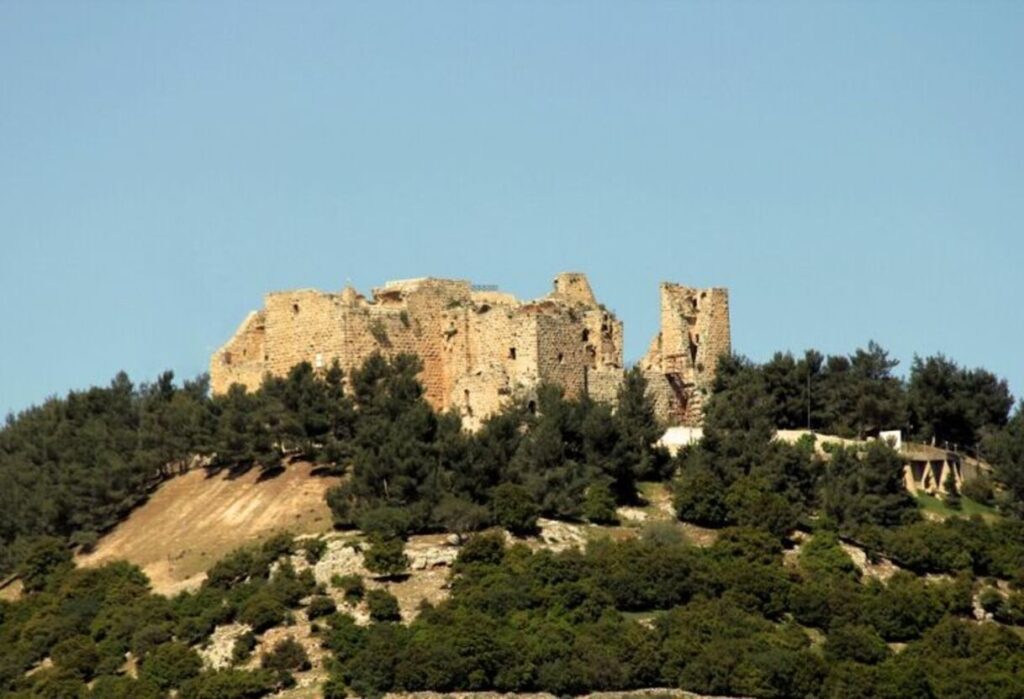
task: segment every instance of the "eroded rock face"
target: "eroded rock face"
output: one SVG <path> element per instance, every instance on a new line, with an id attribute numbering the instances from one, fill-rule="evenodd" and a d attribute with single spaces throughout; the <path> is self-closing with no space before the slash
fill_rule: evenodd
<path id="1" fill-rule="evenodd" d="M 533 540 L 528 542 L 536 548 L 545 548 L 555 552 L 560 552 L 572 548 L 585 548 L 587 541 L 586 526 L 555 520 L 540 518 L 537 523 L 540 530 L 539 541 Z"/>
<path id="2" fill-rule="evenodd" d="M 244 624 L 235 623 L 216 627 L 210 638 L 208 643 L 197 649 L 206 667 L 215 670 L 230 667 L 232 660 L 232 655 L 235 642 L 239 637 L 251 630 L 249 626 Z"/>
<path id="3" fill-rule="evenodd" d="M 352 575 L 367 576 L 371 575 L 363 564 L 363 554 L 356 540 L 350 536 L 343 538 L 331 538 L 327 540 L 327 547 L 320 559 L 313 567 L 314 577 L 318 583 L 330 585 L 331 580 L 335 575 L 340 576 Z M 302 558 L 302 564 L 308 565 Z"/>
<path id="4" fill-rule="evenodd" d="M 411 571 L 421 571 L 440 568 L 447 568 L 454 564 L 458 554 L 458 545 L 453 545 L 447 537 L 425 536 L 423 537 L 412 537 L 406 547 L 405 551 L 410 561 L 409 567 Z"/>
<path id="5" fill-rule="evenodd" d="M 863 549 L 855 545 L 844 542 L 840 542 L 840 546 L 850 557 L 859 570 L 867 577 L 875 578 L 883 582 L 888 581 L 894 574 L 901 569 L 889 560 L 884 558 L 875 563 L 871 562 Z"/>
<path id="6" fill-rule="evenodd" d="M 339 610 L 350 615 L 360 624 L 369 624 L 369 615 L 365 603 L 351 604 L 345 601 L 342 592 L 334 588 L 331 582 L 333 578 L 353 575 L 361 577 L 367 589 L 385 589 L 398 599 L 403 620 L 410 621 L 418 615 L 423 601 L 435 605 L 447 598 L 450 569 L 457 557 L 459 546 L 445 535 L 423 535 L 410 537 L 405 546 L 405 553 L 409 560 L 409 574 L 392 579 L 378 578 L 364 566 L 364 553 L 368 545 L 360 539 L 358 533 L 325 536 L 327 546 L 319 561 L 311 566 L 300 553 L 292 556 L 291 563 L 297 571 L 312 567 L 315 580 L 325 586 L 327 593 L 335 602 Z"/>

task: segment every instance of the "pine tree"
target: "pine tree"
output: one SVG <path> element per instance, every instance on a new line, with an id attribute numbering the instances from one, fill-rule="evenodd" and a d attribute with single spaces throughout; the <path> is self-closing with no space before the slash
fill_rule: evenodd
<path id="1" fill-rule="evenodd" d="M 670 476 L 671 467 L 668 451 L 655 445 L 665 431 L 656 418 L 654 402 L 648 391 L 648 383 L 639 366 L 633 366 L 626 374 L 617 396 L 614 421 L 618 431 L 618 448 L 614 456 L 620 463 L 616 475 L 616 495 L 620 502 L 625 502 L 635 496 L 628 489 L 623 473 L 626 468 L 631 469 L 635 480 L 663 480 Z"/>
<path id="2" fill-rule="evenodd" d="M 944 501 L 946 505 L 953 509 L 960 509 L 961 505 L 961 497 L 954 472 L 951 468 L 948 472 L 943 484 L 945 490 Z"/>

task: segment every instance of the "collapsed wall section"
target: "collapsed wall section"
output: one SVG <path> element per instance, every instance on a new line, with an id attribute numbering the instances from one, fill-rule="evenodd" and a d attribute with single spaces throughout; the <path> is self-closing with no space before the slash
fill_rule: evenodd
<path id="1" fill-rule="evenodd" d="M 215 352 L 211 360 L 211 372 L 210 377 L 211 389 L 215 394 L 226 392 L 232 383 L 238 383 L 246 387 L 258 386 L 262 378 L 265 365 L 269 357 L 265 349 L 266 312 L 262 310 L 250 312 L 236 331 L 233 337 L 225 345 Z"/>

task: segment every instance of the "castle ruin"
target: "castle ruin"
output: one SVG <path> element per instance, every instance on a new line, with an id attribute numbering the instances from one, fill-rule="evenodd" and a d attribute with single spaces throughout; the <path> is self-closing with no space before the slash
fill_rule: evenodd
<path id="1" fill-rule="evenodd" d="M 728 292 L 725 288 L 697 289 L 671 283 L 662 283 L 660 289 L 660 332 L 656 335 L 640 365 L 647 379 L 659 418 L 669 425 L 699 426 L 703 421 L 703 401 L 711 393 L 719 359 L 722 355 L 731 353 L 731 338 Z"/>
<path id="2" fill-rule="evenodd" d="M 348 373 L 376 351 L 389 357 L 402 352 L 418 354 L 424 365 L 420 376 L 427 400 L 438 410 L 458 409 L 467 427 L 474 428 L 514 395 L 527 395 L 542 381 L 562 385 L 568 397 L 590 396 L 596 400 L 613 402 L 624 377 L 622 322 L 596 300 L 585 274 L 563 273 L 556 276 L 551 294 L 528 302 L 488 287 L 473 287 L 468 281 L 425 278 L 390 282 L 374 290 L 369 300 L 350 287 L 337 294 L 306 290 L 267 293 L 263 309 L 250 313 L 231 339 L 212 356 L 210 370 L 212 392 L 224 393 L 234 382 L 255 390 L 266 374 L 283 375 L 301 361 L 323 370 L 336 360 Z M 696 290 L 665 283 L 662 287 L 661 330 L 642 364 L 661 419 L 669 424 L 700 424 L 702 392 L 710 386 L 719 351 L 729 351 L 728 300 L 724 289 Z"/>

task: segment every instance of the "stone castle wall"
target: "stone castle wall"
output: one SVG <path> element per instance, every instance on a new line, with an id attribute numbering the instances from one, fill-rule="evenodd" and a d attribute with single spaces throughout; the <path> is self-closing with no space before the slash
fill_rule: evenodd
<path id="1" fill-rule="evenodd" d="M 527 392 L 543 381 L 561 384 L 571 398 L 586 394 L 602 399 L 613 399 L 622 380 L 622 325 L 612 314 L 597 305 L 585 276 L 566 273 L 555 279 L 555 289 L 547 298 L 522 303 L 510 295 L 492 291 L 474 291 L 466 281 L 423 279 L 391 282 L 375 290 L 370 300 L 349 289 L 337 294 L 306 290 L 269 293 L 263 309 L 248 316 L 233 338 L 213 356 L 210 369 L 212 391 L 222 393 L 235 382 L 255 390 L 265 374 L 282 375 L 300 361 L 322 369 L 337 360 L 348 373 L 376 351 L 388 356 L 403 352 L 416 353 L 425 365 L 420 376 L 428 401 L 440 410 L 456 408 L 471 427 L 501 407 L 511 396 Z"/>
<path id="2" fill-rule="evenodd" d="M 428 401 L 439 410 L 457 409 L 470 429 L 514 396 L 528 395 L 541 381 L 560 384 L 570 398 L 588 395 L 597 400 L 614 401 L 623 380 L 623 323 L 598 303 L 584 274 L 564 273 L 556 277 L 552 294 L 526 303 L 508 294 L 490 290 L 474 290 L 468 282 L 427 278 L 392 282 L 374 290 L 370 300 L 349 288 L 337 294 L 306 290 L 267 293 L 262 310 L 249 314 L 232 339 L 212 356 L 210 372 L 213 393 L 224 393 L 234 382 L 255 390 L 265 374 L 284 375 L 296 364 L 304 361 L 321 370 L 337 360 L 348 373 L 376 351 L 390 357 L 401 352 L 416 353 L 423 361 L 422 381 Z M 661 419 L 670 424 L 700 423 L 700 392 L 710 387 L 719 352 L 729 350 L 728 298 L 724 289 L 698 290 L 663 283 L 661 330 L 643 364 Z"/>
<path id="3" fill-rule="evenodd" d="M 698 289 L 665 282 L 661 286 L 661 328 L 641 363 L 658 413 L 670 425 L 700 426 L 703 419 L 703 402 L 711 392 L 720 356 L 731 352 L 728 292 L 722 288 Z"/>

